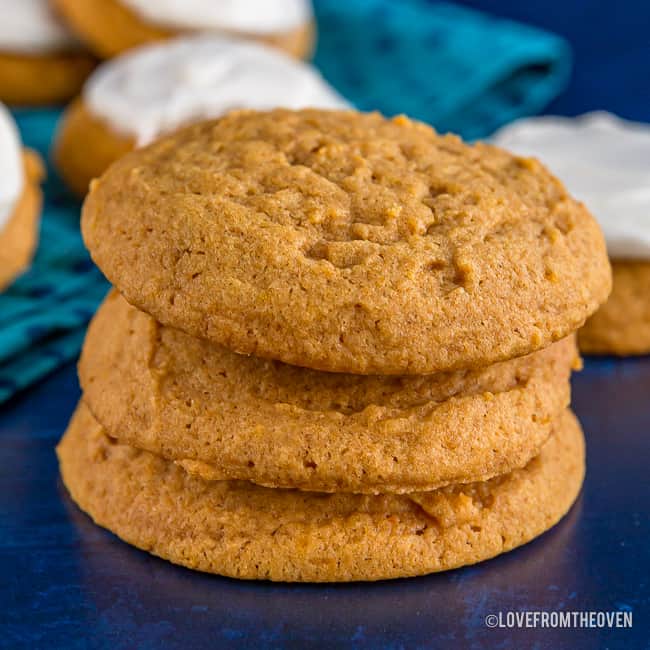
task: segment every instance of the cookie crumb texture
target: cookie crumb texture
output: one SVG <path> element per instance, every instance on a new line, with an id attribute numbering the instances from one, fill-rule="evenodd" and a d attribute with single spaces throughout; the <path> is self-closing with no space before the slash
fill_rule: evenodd
<path id="1" fill-rule="evenodd" d="M 220 120 L 189 127 L 130 154 L 114 164 L 94 186 L 84 205 L 82 225 L 85 242 L 97 264 L 130 302 L 162 322 L 240 352 L 321 370 L 366 374 L 421 374 L 486 365 L 530 352 L 570 334 L 607 298 L 612 277 L 601 232 L 587 210 L 568 196 L 563 186 L 535 160 L 518 158 L 487 144 L 468 145 L 452 135 L 438 136 L 429 126 L 400 117 L 389 120 L 377 114 L 313 110 L 238 111 Z"/>
<path id="2" fill-rule="evenodd" d="M 609 354 L 623 356 L 650 354 L 650 262 L 634 261 L 616 261 L 612 262 L 613 276 L 613 289 L 608 301 L 590 318 L 579 332 L 579 348 L 586 354 Z"/>
<path id="3" fill-rule="evenodd" d="M 485 560 L 527 542 L 552 526 L 567 512 L 579 492 L 584 473 L 584 441 L 578 422 L 568 411 L 540 455 L 524 468 L 486 482 L 445 488 L 432 492 L 398 496 L 367 496 L 341 493 L 327 494 L 271 489 L 234 481 L 208 482 L 190 475 L 176 465 L 157 456 L 110 440 L 86 408 L 81 404 L 57 450 L 63 478 L 72 498 L 98 523 L 137 547 L 189 568 L 240 578 L 314 582 L 373 580 L 421 575 Z"/>
<path id="4" fill-rule="evenodd" d="M 159 324 L 112 292 L 90 325 L 78 370 L 86 404 L 113 438 L 181 463 L 188 471 L 209 479 L 244 479 L 272 487 L 294 487 L 316 491 L 383 492 L 408 492 L 434 489 L 446 484 L 483 480 L 526 464 L 540 450 L 550 434 L 553 423 L 570 403 L 569 375 L 578 355 L 573 336 L 536 353 L 476 371 L 460 371 L 427 376 L 386 377 L 325 373 L 241 355 Z"/>

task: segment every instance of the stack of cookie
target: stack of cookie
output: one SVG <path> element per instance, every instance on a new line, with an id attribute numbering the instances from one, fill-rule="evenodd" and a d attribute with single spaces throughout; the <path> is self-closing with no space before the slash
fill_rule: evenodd
<path id="1" fill-rule="evenodd" d="M 372 580 L 424 574 L 487 559 L 529 541 L 556 523 L 576 499 L 584 473 L 584 443 L 579 425 L 569 410 L 569 376 L 578 359 L 573 334 L 607 297 L 612 281 L 602 236 L 593 219 L 540 164 L 483 144 L 471 146 L 407 119 L 346 111 L 237 111 L 217 121 L 194 125 L 124 156 L 94 185 L 84 205 L 82 229 L 93 258 L 115 287 L 91 324 L 79 368 L 84 397 L 58 450 L 64 481 L 74 500 L 100 524 L 136 546 L 185 566 L 235 577 L 296 581 Z"/>

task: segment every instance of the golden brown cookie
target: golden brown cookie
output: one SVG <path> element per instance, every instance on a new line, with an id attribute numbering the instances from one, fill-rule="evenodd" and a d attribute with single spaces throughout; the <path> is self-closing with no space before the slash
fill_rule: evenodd
<path id="1" fill-rule="evenodd" d="M 578 494 L 584 475 L 584 439 L 577 419 L 567 410 L 542 452 L 524 468 L 487 481 L 409 495 L 368 496 L 340 493 L 326 494 L 266 488 L 238 481 L 206 481 L 188 474 L 182 468 L 157 456 L 110 440 L 83 404 L 77 411 L 57 450 L 64 482 L 75 502 L 100 525 L 108 528 L 124 540 L 151 553 L 190 568 L 239 578 L 313 582 L 376 580 L 420 575 L 483 561 L 529 541 L 555 524 L 568 510 Z"/>
<path id="2" fill-rule="evenodd" d="M 41 211 L 42 195 L 39 184 L 44 174 L 43 166 L 40 159 L 36 153 L 30 150 L 25 150 L 24 156 L 25 176 L 25 183 L 23 192 L 9 221 L 0 231 L 0 292 L 4 289 L 29 266 L 38 242 L 39 224 Z"/>
<path id="3" fill-rule="evenodd" d="M 518 158 L 488 144 L 467 145 L 453 135 L 439 136 L 429 126 L 401 117 L 388 120 L 377 114 L 316 110 L 236 111 L 219 120 L 190 126 L 121 158 L 93 187 L 83 207 L 82 232 L 93 259 L 128 300 L 163 323 L 240 352 L 322 370 L 367 374 L 422 374 L 487 365 L 537 350 L 572 333 L 604 301 L 610 290 L 611 274 L 601 231 L 585 207 L 568 196 L 563 186 L 534 159 Z"/>
<path id="4" fill-rule="evenodd" d="M 579 332 L 579 343 L 581 350 L 588 354 L 610 354 L 622 356 L 650 354 L 650 262 L 637 261 L 620 261 L 614 260 L 612 264 L 613 276 L 613 285 L 612 292 L 607 302 L 590 318 Z"/>
<path id="5" fill-rule="evenodd" d="M 133 138 L 119 134 L 112 129 L 100 118 L 92 114 L 87 108 L 82 99 L 78 99 L 68 107 L 58 128 L 53 155 L 56 166 L 63 179 L 74 192 L 83 198 L 87 192 L 91 180 L 100 176 L 114 161 L 135 148 L 135 142 Z"/>
<path id="6" fill-rule="evenodd" d="M 181 35 L 181 30 L 173 30 L 147 22 L 117 0 L 53 0 L 54 4 L 70 26 L 100 58 L 109 58 L 133 47 Z M 315 27 L 313 22 L 287 33 L 264 36 L 243 34 L 238 35 L 256 39 L 279 48 L 297 58 L 308 58 L 313 50 L 315 39 Z"/>
<path id="7" fill-rule="evenodd" d="M 483 369 L 420 377 L 383 377 L 323 373 L 240 355 L 160 325 L 112 291 L 92 322 L 78 367 L 85 401 L 110 435 L 127 444 L 144 449 L 181 463 L 187 470 L 210 479 L 245 479 L 272 487 L 298 487 L 317 491 L 404 492 L 436 488 L 451 483 L 483 480 L 526 464 L 541 448 L 550 434 L 552 423 L 569 404 L 569 375 L 577 357 L 573 336 L 538 353 Z"/>
<path id="8" fill-rule="evenodd" d="M 44 105 L 62 103 L 77 94 L 81 89 L 83 83 L 94 67 L 96 60 L 84 51 L 53 53 L 38 55 L 14 54 L 0 51 L 0 101 L 16 106 Z"/>

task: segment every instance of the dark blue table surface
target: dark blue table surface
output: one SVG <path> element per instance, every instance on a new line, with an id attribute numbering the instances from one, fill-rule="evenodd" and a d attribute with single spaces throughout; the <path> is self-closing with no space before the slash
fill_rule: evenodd
<path id="1" fill-rule="evenodd" d="M 91 523 L 68 499 L 58 477 L 54 448 L 79 395 L 74 368 L 66 368 L 5 410 L 0 423 L 0 581 L 0 644 L 8 647 L 115 648 L 307 647 L 420 648 L 438 647 L 647 648 L 649 612 L 650 522 L 648 514 L 650 430 L 650 358 L 622 361 L 592 360 L 574 382 L 574 403 L 588 436 L 588 473 L 584 491 L 569 515 L 554 529 L 527 546 L 481 565 L 422 578 L 372 584 L 305 586 L 248 583 L 199 574 L 172 565 L 130 547 Z M 633 629 L 605 630 L 491 630 L 483 624 L 487 614 L 520 609 L 633 611 Z"/>
<path id="2" fill-rule="evenodd" d="M 381 583 L 328 586 L 300 586 L 246 583 L 193 573 L 137 551 L 92 524 L 70 501 L 59 481 L 54 448 L 80 395 L 73 366 L 68 367 L 0 409 L 0 648 L 159 648 L 264 647 L 465 648 L 650 648 L 650 518 L 648 511 L 650 492 L 650 357 L 624 360 L 591 360 L 574 381 L 574 407 L 585 427 L 588 443 L 588 473 L 583 493 L 569 515 L 554 529 L 527 546 L 484 564 L 424 578 Z M 528 3 L 511 0 L 465 0 L 465 4 L 552 28 L 570 39 L 574 47 L 576 67 L 571 87 L 549 108 L 553 112 L 572 114 L 598 108 L 613 110 L 626 117 L 650 121 L 650 2 L 583 0 Z M 634 612 L 634 628 L 614 630 L 489 629 L 483 622 L 487 614 L 521 610 L 617 610 Z"/>

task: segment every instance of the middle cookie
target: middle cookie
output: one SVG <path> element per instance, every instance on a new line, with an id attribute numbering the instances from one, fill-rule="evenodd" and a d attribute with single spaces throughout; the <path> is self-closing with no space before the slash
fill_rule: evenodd
<path id="1" fill-rule="evenodd" d="M 449 484 L 485 480 L 524 465 L 539 452 L 551 432 L 551 425 L 569 403 L 569 376 L 578 359 L 573 336 L 541 351 L 485 368 L 423 376 L 362 376 L 321 372 L 236 354 L 163 325 L 131 306 L 115 291 L 110 294 L 90 325 L 79 368 L 85 402 L 110 436 L 128 444 L 164 456 L 205 479 L 245 479 L 268 487 L 296 487 L 308 490 L 370 493 L 432 490 Z"/>

